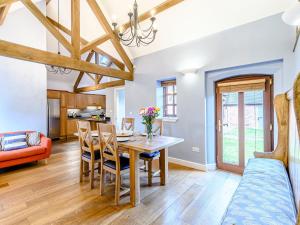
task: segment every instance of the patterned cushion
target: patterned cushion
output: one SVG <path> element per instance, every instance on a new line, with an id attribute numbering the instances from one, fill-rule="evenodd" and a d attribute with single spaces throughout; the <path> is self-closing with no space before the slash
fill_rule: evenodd
<path id="1" fill-rule="evenodd" d="M 153 158 L 159 155 L 161 153 L 159 151 L 155 151 L 157 152 L 149 153 L 144 152 L 140 154 L 140 157 L 143 158 L 150 158 L 148 159 Z"/>
<path id="2" fill-rule="evenodd" d="M 38 132 L 31 132 L 27 133 L 27 144 L 30 146 L 36 146 L 40 145 L 41 141 L 40 137 L 40 133 Z"/>
<path id="3" fill-rule="evenodd" d="M 26 133 L 24 132 L 19 132 L 21 133 L 9 134 L 4 134 L 3 139 L 3 151 L 8 151 L 20 149 L 27 148 L 28 146 L 26 140 Z"/>
<path id="4" fill-rule="evenodd" d="M 287 225 L 296 225 L 296 209 L 291 186 L 285 167 L 281 161 L 269 159 L 251 159 L 249 162 L 242 179 L 234 195 L 223 219 L 222 225 L 230 225 L 234 224 L 239 225 L 278 225 L 282 224 Z"/>
<path id="5" fill-rule="evenodd" d="M 2 145 L 3 139 L 3 137 L 0 137 L 0 151 L 4 150 L 3 149 Z"/>

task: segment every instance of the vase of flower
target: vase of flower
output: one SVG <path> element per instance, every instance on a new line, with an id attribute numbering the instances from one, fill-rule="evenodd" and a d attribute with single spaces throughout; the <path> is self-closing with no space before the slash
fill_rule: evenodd
<path id="1" fill-rule="evenodd" d="M 146 107 L 141 109 L 139 114 L 142 116 L 143 120 L 142 124 L 143 123 L 145 125 L 147 137 L 147 143 L 151 143 L 153 139 L 153 132 L 152 127 L 153 129 L 153 124 L 155 120 L 159 115 L 160 109 L 157 107 Z"/>

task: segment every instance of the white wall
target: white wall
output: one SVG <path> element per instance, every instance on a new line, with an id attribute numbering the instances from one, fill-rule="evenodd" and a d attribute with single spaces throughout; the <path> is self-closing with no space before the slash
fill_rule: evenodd
<path id="1" fill-rule="evenodd" d="M 46 71 L 44 65 L 37 64 L 4 57 L 0 57 L 0 132 L 23 130 L 37 130 L 46 133 L 47 127 L 47 114 L 46 85 L 47 80 Z M 13 42 L 40 49 L 46 49 L 46 34 L 45 29 L 24 7 L 12 13 L 10 13 L 2 26 L 0 26 L 0 39 L 7 40 Z M 38 5 L 41 10 L 45 12 L 45 3 L 41 1 Z"/>
<path id="2" fill-rule="evenodd" d="M 177 77 L 178 91 L 178 113 L 179 119 L 176 124 L 167 124 L 166 135 L 170 135 L 184 138 L 186 142 L 174 147 L 169 152 L 169 156 L 202 164 L 211 164 L 215 163 L 215 152 L 211 150 L 212 140 L 205 139 L 208 134 L 205 127 L 213 126 L 214 120 L 207 120 L 206 109 L 206 103 L 207 99 L 206 92 L 206 72 L 221 69 L 265 62 L 281 59 L 283 60 L 282 71 L 280 79 L 275 79 L 275 91 L 279 92 L 287 90 L 291 85 L 294 75 L 293 67 L 294 65 L 294 56 L 291 51 L 295 36 L 295 32 L 293 28 L 284 24 L 281 19 L 281 15 L 276 15 L 255 22 L 238 27 L 195 41 L 182 45 L 170 48 L 147 56 L 141 57 L 135 60 L 136 72 L 134 82 L 126 82 L 126 114 L 133 112 L 136 118 L 140 121 L 140 117 L 137 114 L 140 106 L 155 105 L 155 97 L 156 81 L 168 77 Z M 178 72 L 184 70 L 192 68 L 200 68 L 197 74 L 191 74 L 187 76 L 178 75 Z M 200 153 L 192 152 L 192 146 L 200 148 Z M 207 154 L 212 156 L 207 160 Z"/>

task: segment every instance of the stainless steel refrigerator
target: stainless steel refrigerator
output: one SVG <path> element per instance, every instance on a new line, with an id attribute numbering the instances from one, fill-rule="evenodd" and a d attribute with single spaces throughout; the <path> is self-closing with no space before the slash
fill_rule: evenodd
<path id="1" fill-rule="evenodd" d="M 48 99 L 48 137 L 52 139 L 58 139 L 60 136 L 60 100 L 58 99 Z"/>

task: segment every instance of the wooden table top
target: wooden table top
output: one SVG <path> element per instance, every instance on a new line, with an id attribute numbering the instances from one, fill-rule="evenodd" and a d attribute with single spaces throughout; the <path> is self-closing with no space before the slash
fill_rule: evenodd
<path id="1" fill-rule="evenodd" d="M 143 152 L 147 152 L 151 153 L 166 148 L 173 146 L 182 142 L 184 142 L 184 139 L 180 138 L 171 137 L 163 136 L 154 136 L 152 142 L 148 143 L 146 137 L 144 136 L 132 136 L 128 142 L 120 142 L 117 144 L 121 147 L 125 148 L 132 149 Z"/>
<path id="2" fill-rule="evenodd" d="M 152 142 L 148 143 L 146 137 L 138 134 L 134 134 L 136 135 L 129 137 L 129 141 L 123 142 L 118 142 L 119 147 L 136 150 L 142 152 L 148 152 L 150 153 L 170 147 L 178 144 L 184 142 L 184 139 L 180 138 L 164 136 L 154 136 Z M 96 131 L 92 131 L 92 136 L 94 137 L 98 137 L 98 132 Z M 78 136 L 78 132 L 73 135 Z"/>

